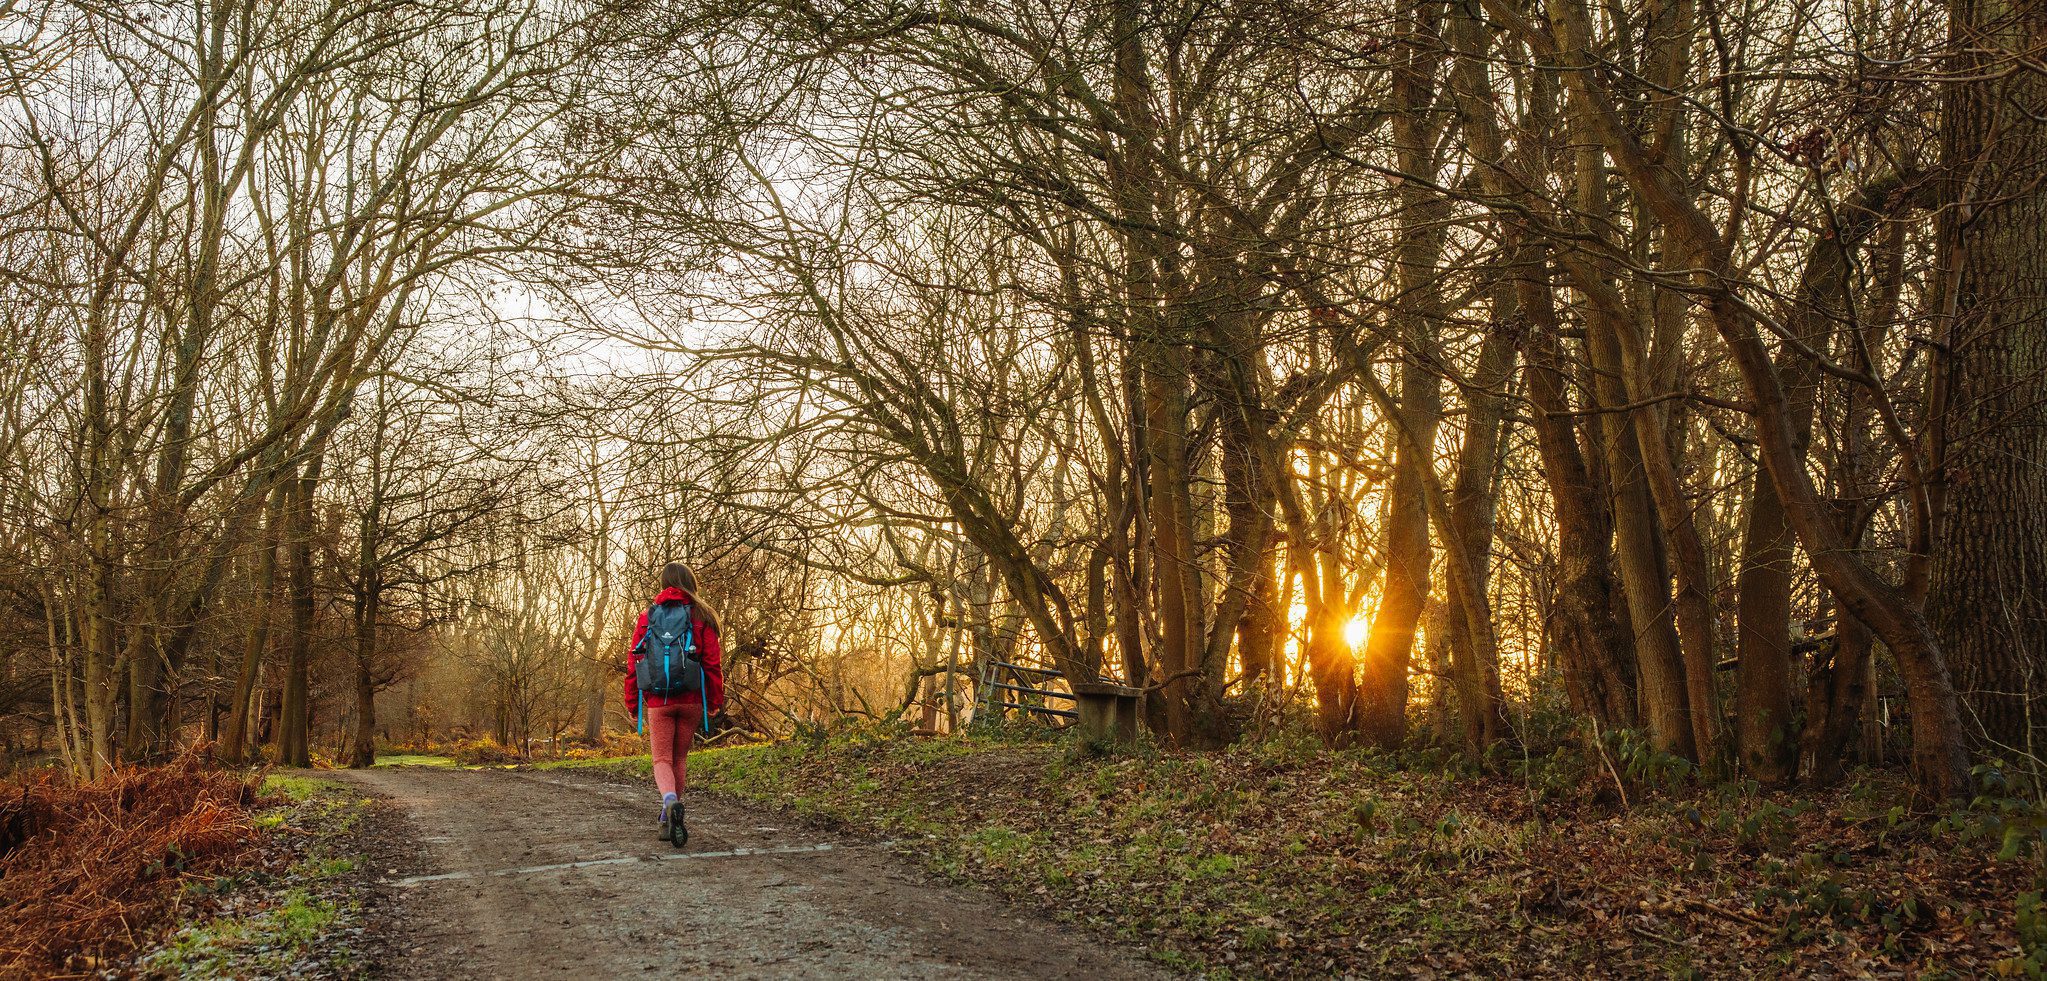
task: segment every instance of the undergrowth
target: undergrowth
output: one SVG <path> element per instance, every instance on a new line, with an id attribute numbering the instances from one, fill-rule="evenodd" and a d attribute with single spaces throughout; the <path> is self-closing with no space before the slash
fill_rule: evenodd
<path id="1" fill-rule="evenodd" d="M 1296 732 L 1216 753 L 1102 756 L 1098 747 L 1019 740 L 905 739 L 877 727 L 692 755 L 692 786 L 842 826 L 909 840 L 908 849 L 941 875 L 985 884 L 1133 942 L 1178 971 L 1248 976 L 1440 972 L 1555 976 L 1873 973 L 2041 976 L 2047 933 L 2042 871 L 2047 835 L 2036 793 L 1994 762 L 1978 768 L 1979 796 L 1957 809 L 1915 810 L 1906 784 L 1893 773 L 1863 772 L 1837 790 L 1797 797 L 1744 783 L 1704 786 L 1682 761 L 1655 753 L 1630 734 L 1609 734 L 1601 755 L 1560 751 L 1470 763 L 1448 753 L 1327 752 Z M 643 759 L 579 764 L 632 780 L 645 772 Z"/>
<path id="2" fill-rule="evenodd" d="M 0 963 L 0 976 L 37 976 L 102 968 L 117 963 L 171 913 L 186 885 L 208 883 L 245 865 L 259 836 L 257 788 L 247 774 L 214 769 L 195 753 L 163 765 L 122 769 L 97 781 L 75 785 L 54 770 L 32 774 L 6 788 L 0 799 Z"/>
<path id="3" fill-rule="evenodd" d="M 195 888 L 195 905 L 210 906 L 210 913 L 192 918 L 137 960 L 136 971 L 142 975 L 167 978 L 356 977 L 367 971 L 367 961 L 352 940 L 361 930 L 366 877 L 353 837 L 373 805 L 341 783 L 304 776 L 272 775 L 263 782 L 277 804 L 259 815 L 259 823 L 277 830 L 278 851 L 264 864 L 233 877 Z"/>

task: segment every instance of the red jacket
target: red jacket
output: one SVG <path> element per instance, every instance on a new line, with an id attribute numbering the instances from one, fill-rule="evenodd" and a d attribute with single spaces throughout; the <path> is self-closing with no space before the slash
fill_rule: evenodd
<path id="1" fill-rule="evenodd" d="M 710 714 L 715 714 L 723 709 L 724 697 L 721 659 L 722 649 L 717 630 L 693 614 L 691 619 L 696 649 L 700 654 L 705 673 L 705 694 L 709 699 Z M 623 685 L 623 700 L 629 714 L 637 715 L 640 696 L 636 682 L 637 665 L 641 657 L 639 646 L 647 627 L 647 611 L 642 609 L 630 643 Z M 671 704 L 700 705 L 698 693 L 688 693 L 678 697 L 649 694 L 646 698 L 647 707 L 663 707 Z M 655 604 L 671 602 L 694 603 L 694 599 L 686 591 L 665 587 L 655 598 Z"/>

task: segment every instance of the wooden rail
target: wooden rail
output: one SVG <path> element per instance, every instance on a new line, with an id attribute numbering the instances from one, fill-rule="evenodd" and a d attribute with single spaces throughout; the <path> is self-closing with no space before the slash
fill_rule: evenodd
<path id="1" fill-rule="evenodd" d="M 1079 721 L 1080 713 L 1073 709 L 1058 709 L 1044 705 L 1006 699 L 999 693 L 1012 691 L 1020 696 L 1036 696 L 1040 699 L 1057 698 L 1078 703 L 1079 699 L 1071 693 L 1023 684 L 998 680 L 998 671 L 1008 671 L 1017 682 L 1023 681 L 1026 674 L 1048 681 L 1065 678 L 1062 671 L 991 660 L 984 663 L 977 693 L 974 724 L 993 723 L 1005 709 L 1014 709 L 1069 721 Z"/>

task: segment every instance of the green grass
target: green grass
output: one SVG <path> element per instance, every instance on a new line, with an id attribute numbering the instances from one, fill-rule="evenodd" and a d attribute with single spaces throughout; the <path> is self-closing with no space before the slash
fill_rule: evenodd
<path id="1" fill-rule="evenodd" d="M 340 904 L 300 886 L 288 890 L 276 906 L 251 916 L 218 918 L 180 930 L 169 946 L 143 960 L 144 970 L 185 978 L 221 978 L 283 975 L 316 951 L 317 945 L 336 923 L 355 909 L 354 903 Z"/>
<path id="2" fill-rule="evenodd" d="M 234 978 L 295 976 L 312 965 L 327 974 L 357 976 L 362 970 L 351 950 L 334 942 L 342 929 L 359 926 L 361 906 L 357 898 L 361 887 L 350 878 L 362 869 L 364 860 L 346 836 L 369 811 L 373 803 L 337 781 L 294 774 L 270 774 L 263 788 L 290 801 L 258 816 L 257 824 L 266 830 L 288 829 L 311 837 L 309 850 L 279 876 L 259 871 L 209 883 L 204 890 L 214 894 L 260 890 L 243 902 L 260 904 L 259 908 L 184 925 L 164 946 L 143 958 L 138 965 L 145 974 L 186 978 Z"/>
<path id="3" fill-rule="evenodd" d="M 373 765 L 377 767 L 416 767 L 457 768 L 458 765 L 454 759 L 445 756 L 418 754 L 392 754 L 379 756 Z"/>
<path id="4" fill-rule="evenodd" d="M 265 777 L 263 788 L 266 792 L 281 793 L 295 803 L 302 803 L 322 793 L 348 792 L 349 787 L 336 781 L 315 777 L 273 773 Z"/>

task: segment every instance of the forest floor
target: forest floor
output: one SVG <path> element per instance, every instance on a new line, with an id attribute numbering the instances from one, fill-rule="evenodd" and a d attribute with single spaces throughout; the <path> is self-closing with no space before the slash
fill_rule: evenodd
<path id="1" fill-rule="evenodd" d="M 300 771 L 277 771 L 263 779 L 267 807 L 256 816 L 262 835 L 251 859 L 236 871 L 188 888 L 174 928 L 137 952 L 110 976 L 191 979 L 259 978 L 338 979 L 360 977 L 370 970 L 375 937 L 390 926 L 390 913 L 372 902 L 375 874 L 362 855 L 370 843 L 391 834 L 391 812 L 340 783 Z"/>
<path id="2" fill-rule="evenodd" d="M 649 791 L 589 772 L 395 767 L 324 774 L 389 804 L 394 817 L 366 850 L 378 877 L 376 903 L 387 915 L 369 965 L 372 976 L 393 978 L 544 977 L 608 978 L 679 972 L 708 977 L 1078 978 L 1151 976 L 1157 970 L 1118 946 L 1017 913 L 984 892 L 939 881 L 892 854 L 882 842 L 818 830 L 730 800 L 692 798 L 688 847 L 678 850 L 656 838 L 656 800 Z"/>
<path id="3" fill-rule="evenodd" d="M 370 930 L 367 872 L 359 856 L 366 833 L 380 815 L 371 802 L 334 784 L 307 777 L 215 768 L 199 754 L 187 754 L 164 763 L 124 768 L 92 782 L 74 784 L 59 770 L 38 770 L 0 785 L 0 978 L 339 978 L 362 973 L 361 940 Z"/>
<path id="4" fill-rule="evenodd" d="M 1573 754 L 1501 764 L 1489 775 L 1435 761 L 1322 751 L 1300 740 L 1219 752 L 1099 758 L 1066 744 L 834 737 L 692 755 L 692 791 L 769 807 L 816 824 L 885 838 L 941 876 L 990 886 L 1014 901 L 1133 944 L 1178 973 L 1215 976 L 1892 977 L 2038 976 L 2047 956 L 2047 914 L 2040 903 L 2042 822 L 2038 805 L 1988 792 L 1960 810 L 1915 810 L 1894 774 L 1865 774 L 1817 798 L 1762 793 L 1751 784 L 1713 788 L 1636 773 L 1621 804 L 1620 769 L 1589 767 Z M 622 780 L 644 779 L 645 757 L 593 765 Z M 702 804 L 707 829 L 732 822 L 727 805 Z"/>

